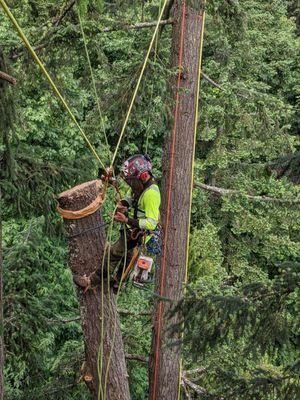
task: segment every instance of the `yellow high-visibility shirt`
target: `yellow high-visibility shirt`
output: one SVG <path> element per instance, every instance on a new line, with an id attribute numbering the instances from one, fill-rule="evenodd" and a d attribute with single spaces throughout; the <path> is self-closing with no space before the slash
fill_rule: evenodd
<path id="1" fill-rule="evenodd" d="M 130 211 L 129 216 L 132 218 L 137 218 L 138 220 L 140 229 L 152 231 L 156 229 L 158 223 L 160 218 L 160 212 L 159 210 L 161 202 L 161 197 L 159 188 L 157 184 L 154 183 L 147 187 L 144 191 L 139 198 L 136 213 L 134 207 L 133 202 L 131 196 L 127 196 L 123 199 L 130 205 Z"/>

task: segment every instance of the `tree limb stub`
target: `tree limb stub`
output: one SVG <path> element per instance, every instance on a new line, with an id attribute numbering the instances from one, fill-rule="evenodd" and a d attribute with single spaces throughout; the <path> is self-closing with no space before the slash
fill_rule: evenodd
<path id="1" fill-rule="evenodd" d="M 204 79 L 209 83 L 215 87 L 221 90 L 224 90 L 224 88 L 220 85 L 217 83 L 205 73 L 202 71 L 201 70 L 201 74 Z"/>
<path id="2" fill-rule="evenodd" d="M 253 201 L 257 201 L 284 204 L 298 204 L 300 203 L 300 199 L 284 199 L 266 196 L 260 196 L 256 195 L 244 194 L 237 190 L 231 189 L 222 188 L 205 184 L 204 183 L 194 182 L 194 188 L 197 188 L 212 192 L 218 195 L 223 195 L 227 196 L 234 195 L 240 195 L 244 196 L 250 200 Z"/>
<path id="3" fill-rule="evenodd" d="M 143 363 L 147 363 L 149 362 L 149 358 L 144 356 L 139 355 L 127 354 L 126 353 L 125 358 L 128 360 L 137 361 Z"/>
<path id="4" fill-rule="evenodd" d="M 182 380 L 186 386 L 187 386 L 194 390 L 193 391 L 197 393 L 198 395 L 203 396 L 207 394 L 207 391 L 202 387 L 194 383 L 190 380 L 187 378 L 183 376 L 182 379 Z"/>
<path id="5" fill-rule="evenodd" d="M 2 71 L 0 71 L 0 79 L 2 79 L 8 82 L 13 85 L 16 85 L 17 83 L 17 79 L 6 73 Z"/>
<path id="6" fill-rule="evenodd" d="M 123 316 L 135 315 L 137 316 L 139 315 L 144 316 L 148 316 L 152 315 L 152 311 L 144 310 L 138 311 L 134 310 L 130 310 L 118 309 L 118 313 Z"/>
<path id="7" fill-rule="evenodd" d="M 181 384 L 185 389 L 188 388 L 192 389 L 200 398 L 207 398 L 208 395 L 210 395 L 206 389 L 196 384 L 189 379 L 185 376 L 185 373 L 182 374 L 182 379 Z M 220 397 L 215 400 L 224 400 L 224 398 L 222 397 Z"/>

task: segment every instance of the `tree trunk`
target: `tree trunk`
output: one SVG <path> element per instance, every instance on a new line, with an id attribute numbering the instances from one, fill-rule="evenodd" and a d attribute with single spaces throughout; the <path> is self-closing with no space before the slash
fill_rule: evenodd
<path id="1" fill-rule="evenodd" d="M 4 381 L 3 377 L 4 363 L 4 348 L 3 331 L 4 327 L 3 320 L 3 263 L 2 242 L 2 212 L 0 208 L 0 400 L 3 400 L 4 396 Z M 1 187 L 0 189 L 0 203 L 1 201 Z"/>
<path id="2" fill-rule="evenodd" d="M 123 344 L 121 334 L 119 318 L 116 307 L 115 297 L 106 280 L 94 290 L 89 290 L 85 295 L 81 288 L 76 289 L 79 302 L 85 345 L 85 362 L 82 368 L 82 377 L 91 391 L 93 399 L 102 400 L 105 391 L 107 400 L 129 400 L 130 396 Z M 69 239 L 69 265 L 73 275 L 90 275 L 101 263 L 105 245 L 105 233 L 101 226 L 103 222 L 99 209 L 94 214 L 78 220 L 64 220 L 67 236 L 75 236 Z M 59 195 L 59 204 L 61 208 L 74 211 L 82 209 L 89 205 L 97 196 L 99 192 L 99 181 L 92 181 L 78 186 Z M 101 382 L 99 385 L 98 366 L 102 364 Z M 100 227 L 100 228 L 83 233 L 79 233 L 94 227 Z M 100 343 L 104 343 L 102 352 L 101 349 Z M 102 325 L 100 315 L 104 316 Z"/>
<path id="3" fill-rule="evenodd" d="M 177 99 L 177 118 L 174 118 L 174 128 L 171 137 L 166 138 L 165 145 L 163 163 L 164 168 L 162 182 L 162 219 L 165 241 L 156 280 L 156 291 L 171 300 L 172 302 L 158 301 L 154 317 L 154 323 L 155 329 L 153 343 L 153 356 L 151 379 L 150 400 L 177 400 L 179 395 L 180 381 L 180 346 L 168 347 L 169 340 L 179 340 L 181 337 L 170 337 L 170 333 L 167 328 L 178 322 L 178 315 L 169 318 L 168 311 L 183 297 L 187 258 L 187 245 L 189 229 L 189 215 L 192 190 L 193 165 L 195 141 L 194 134 L 199 67 L 199 56 L 201 48 L 201 39 L 203 20 L 203 13 L 201 1 L 186 0 L 185 27 L 183 34 L 181 21 L 183 13 L 183 0 L 176 0 L 174 6 L 174 18 L 172 48 L 172 67 L 177 69 L 179 64 L 181 41 L 183 45 L 181 81 L 177 83 L 173 82 L 172 89 L 173 97 Z M 169 201 L 169 224 L 167 220 L 168 197 L 167 193 L 170 180 L 171 180 L 171 197 Z M 158 324 L 160 307 L 162 311 L 162 323 L 160 329 Z M 170 169 L 172 154 L 174 153 L 173 174 Z M 166 270 L 163 274 L 162 262 L 165 256 Z M 175 131 L 175 138 L 173 150 L 171 143 Z"/>
<path id="4" fill-rule="evenodd" d="M 8 87 L 7 81 L 0 79 L 0 134 L 3 139 L 4 150 L 3 153 L 2 160 L 0 159 L 1 174 L 0 175 L 1 179 L 3 179 L 5 175 L 13 181 L 15 178 L 14 161 L 11 147 L 10 132 L 13 125 L 14 109 L 13 97 Z M 0 47 L 0 70 L 7 71 L 7 68 L 2 48 Z"/>
<path id="5" fill-rule="evenodd" d="M 11 117 L 12 109 L 12 98 L 7 92 L 8 81 L 0 80 L 0 136 L 4 139 L 0 142 L 4 145 L 4 150 L 2 160 L 0 156 L 0 171 L 1 169 L 0 179 L 4 178 L 7 165 L 9 172 L 12 165 L 12 161 L 9 139 L 9 131 L 12 126 L 12 121 Z M 4 396 L 4 363 L 5 359 L 4 355 L 4 341 L 3 309 L 3 264 L 2 241 L 2 211 L 0 207 L 0 400 L 3 400 Z M 4 60 L 4 56 L 0 45 L 0 69 L 7 69 Z M 0 188 L 0 203 L 2 194 Z M 12 176 L 12 172 L 8 175 Z"/>

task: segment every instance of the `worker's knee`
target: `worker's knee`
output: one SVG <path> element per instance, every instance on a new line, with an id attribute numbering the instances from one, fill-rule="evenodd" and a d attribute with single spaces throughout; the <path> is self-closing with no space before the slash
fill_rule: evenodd
<path id="1" fill-rule="evenodd" d="M 111 257 L 114 258 L 118 258 L 120 259 L 124 257 L 125 253 L 125 246 L 123 242 L 124 241 L 118 240 L 117 242 L 110 246 L 109 252 Z"/>

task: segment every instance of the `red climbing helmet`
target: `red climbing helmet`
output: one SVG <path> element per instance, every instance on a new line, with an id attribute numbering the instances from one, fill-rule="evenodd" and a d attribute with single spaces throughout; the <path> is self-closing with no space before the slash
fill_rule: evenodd
<path id="1" fill-rule="evenodd" d="M 122 173 L 125 179 L 131 178 L 135 178 L 139 179 L 143 181 L 147 179 L 151 173 L 152 169 L 152 165 L 148 156 L 139 154 L 131 157 L 126 160 L 123 164 L 122 169 Z"/>

